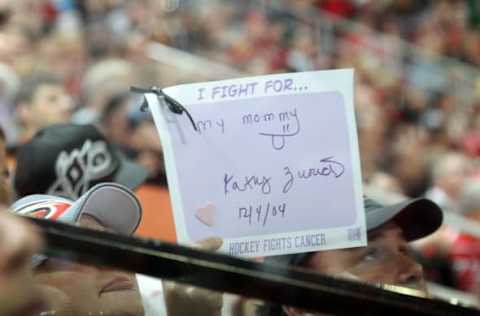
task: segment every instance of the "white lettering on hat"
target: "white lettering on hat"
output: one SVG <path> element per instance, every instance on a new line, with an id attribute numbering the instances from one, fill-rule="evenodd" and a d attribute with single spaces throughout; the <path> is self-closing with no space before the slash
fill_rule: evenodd
<path id="1" fill-rule="evenodd" d="M 111 174 L 114 170 L 116 166 L 112 156 L 107 147 L 106 142 L 101 140 L 93 142 L 87 139 L 79 150 L 78 148 L 70 152 L 62 151 L 59 155 L 55 163 L 56 180 L 48 189 L 47 194 L 61 196 L 73 199 L 77 199 L 91 188 L 91 182 L 101 179 Z"/>

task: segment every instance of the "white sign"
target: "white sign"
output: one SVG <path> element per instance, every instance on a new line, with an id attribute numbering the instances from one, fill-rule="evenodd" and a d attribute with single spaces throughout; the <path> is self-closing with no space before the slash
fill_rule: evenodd
<path id="1" fill-rule="evenodd" d="M 362 200 L 360 165 L 353 102 L 353 69 L 282 74 L 175 86 L 162 90 L 183 105 L 192 116 L 198 130 L 196 131 L 186 115 L 173 114 L 153 92 L 145 94 L 163 145 L 178 241 L 190 243 L 212 236 L 222 237 L 224 241 L 221 251 L 234 255 L 252 257 L 361 246 L 366 245 L 365 217 Z"/>

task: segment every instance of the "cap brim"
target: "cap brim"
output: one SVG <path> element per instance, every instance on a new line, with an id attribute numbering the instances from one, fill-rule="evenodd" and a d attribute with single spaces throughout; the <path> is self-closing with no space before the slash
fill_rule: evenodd
<path id="1" fill-rule="evenodd" d="M 141 205 L 136 197 L 128 188 L 116 183 L 102 183 L 93 187 L 70 207 L 71 214 L 87 214 L 94 217 L 104 226 L 120 234 L 130 235 L 135 232 L 140 222 L 142 215 Z"/>
<path id="2" fill-rule="evenodd" d="M 120 165 L 118 170 L 113 178 L 114 182 L 121 184 L 127 187 L 132 190 L 136 189 L 147 180 L 148 176 L 148 171 L 142 166 L 129 160 L 122 155 L 119 157 Z"/>
<path id="3" fill-rule="evenodd" d="M 142 215 L 142 211 L 140 203 L 133 193 L 127 188 L 115 183 L 102 183 L 93 187 L 79 199 L 74 202 L 64 198 L 48 195 L 31 195 L 20 199 L 10 206 L 11 211 L 19 215 L 36 217 L 73 224 L 77 223 L 82 214 L 88 214 L 94 217 L 104 226 L 120 234 L 130 235 L 135 232 L 140 222 Z M 37 254 L 32 257 L 32 265 L 36 267 L 48 258 L 41 254 Z"/>
<path id="4" fill-rule="evenodd" d="M 437 230 L 441 226 L 443 219 L 443 213 L 439 206 L 430 200 L 423 198 L 418 198 L 377 209 L 367 213 L 367 228 L 369 231 L 382 225 L 391 220 L 400 226 L 407 241 L 411 241 L 419 239 L 429 235 Z"/>
<path id="5" fill-rule="evenodd" d="M 142 211 L 140 203 L 131 190 L 117 183 L 102 183 L 94 186 L 78 199 L 74 202 L 64 198 L 48 195 L 31 195 L 20 199 L 11 206 L 12 211 L 20 215 L 36 217 L 73 224 L 77 223 L 82 214 L 88 214 L 94 217 L 104 226 L 120 234 L 124 234 L 129 235 L 135 232 L 140 222 L 142 215 Z"/>

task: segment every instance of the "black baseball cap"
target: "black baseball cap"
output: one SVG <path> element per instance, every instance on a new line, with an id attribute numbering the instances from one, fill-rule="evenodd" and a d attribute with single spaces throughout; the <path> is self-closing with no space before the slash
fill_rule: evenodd
<path id="1" fill-rule="evenodd" d="M 365 210 L 367 231 L 371 231 L 392 220 L 402 229 L 403 235 L 407 241 L 413 241 L 429 235 L 434 232 L 441 226 L 443 219 L 443 214 L 441 208 L 435 203 L 429 199 L 423 198 L 410 199 L 393 205 L 385 206 L 374 200 L 368 197 L 364 197 L 363 201 Z M 316 252 L 309 252 L 307 253 L 301 253 L 268 257 L 264 262 L 287 266 L 297 266 L 302 264 Z"/>
<path id="2" fill-rule="evenodd" d="M 17 154 L 17 162 L 14 180 L 14 186 L 18 197 L 34 194 L 45 194 L 54 195 L 76 200 L 96 184 L 106 182 L 113 182 L 121 184 L 130 189 L 134 190 L 147 179 L 148 173 L 144 167 L 129 160 L 92 125 L 57 124 L 42 129 L 27 143 L 19 147 Z"/>

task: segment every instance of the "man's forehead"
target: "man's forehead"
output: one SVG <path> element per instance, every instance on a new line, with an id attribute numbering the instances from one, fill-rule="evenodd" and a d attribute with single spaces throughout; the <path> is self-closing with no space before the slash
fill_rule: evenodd
<path id="1" fill-rule="evenodd" d="M 88 228 L 101 231 L 106 231 L 113 232 L 113 230 L 105 226 L 100 220 L 93 216 L 89 214 L 88 214 L 83 213 L 80 217 L 78 224 L 82 227 Z"/>

